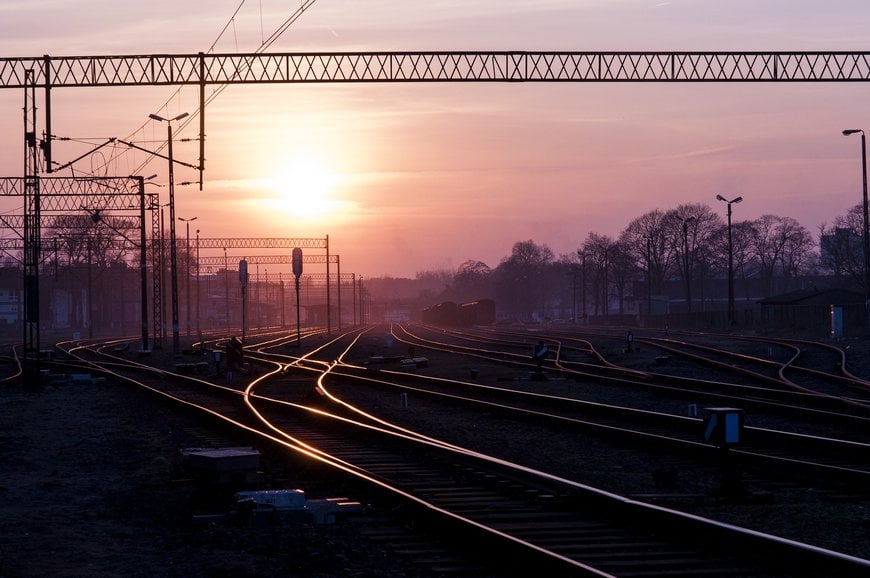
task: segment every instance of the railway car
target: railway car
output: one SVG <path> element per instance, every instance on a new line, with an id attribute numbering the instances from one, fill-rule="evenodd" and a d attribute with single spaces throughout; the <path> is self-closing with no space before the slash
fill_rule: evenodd
<path id="1" fill-rule="evenodd" d="M 477 325 L 490 325 L 495 323 L 496 317 L 496 302 L 491 299 L 482 299 L 475 301 L 463 303 L 459 305 L 451 301 L 446 301 L 426 308 L 422 310 L 419 317 L 422 322 L 427 324 L 450 327 L 467 327 Z"/>
<path id="2" fill-rule="evenodd" d="M 458 318 L 458 305 L 454 302 L 450 301 L 446 301 L 427 308 L 422 311 L 422 321 L 427 324 L 443 326 L 456 326 Z"/>
<path id="3" fill-rule="evenodd" d="M 484 325 L 490 325 L 495 323 L 496 317 L 496 305 L 494 300 L 490 299 L 481 299 L 476 301 L 460 304 L 458 310 L 458 324 L 461 326 Z"/>

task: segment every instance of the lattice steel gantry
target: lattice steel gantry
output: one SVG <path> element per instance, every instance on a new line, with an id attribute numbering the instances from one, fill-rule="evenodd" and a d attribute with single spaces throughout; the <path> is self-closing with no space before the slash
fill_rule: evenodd
<path id="1" fill-rule="evenodd" d="M 0 244 L 0 250 L 8 253 L 22 249 L 25 274 L 25 333 L 24 362 L 37 361 L 39 352 L 39 266 L 43 249 L 47 243 L 41 236 L 42 215 L 62 216 L 81 211 L 85 200 L 90 207 L 99 211 L 134 212 L 139 220 L 139 236 L 138 243 L 125 239 L 140 249 L 139 261 L 141 288 L 142 348 L 149 348 L 147 293 L 147 224 L 146 211 L 150 210 L 153 214 L 159 205 L 154 194 L 145 194 L 143 177 L 37 177 L 32 178 L 0 177 L 0 196 L 22 196 L 26 199 L 24 215 L 6 215 L 1 223 L 9 228 L 23 222 L 24 235 L 21 242 L 4 239 Z M 150 251 L 155 272 L 157 271 L 157 255 L 160 249 L 156 221 L 151 218 L 151 237 L 157 246 Z M 156 304 L 159 297 L 159 284 L 155 274 L 154 287 Z M 161 314 L 159 307 L 155 306 L 154 319 L 159 321 Z M 107 215 L 99 219 L 111 222 L 114 217 Z"/>
<path id="2" fill-rule="evenodd" d="M 870 81 L 870 52 L 842 51 L 744 51 L 667 52 L 645 51 L 630 52 L 536 51 L 385 51 L 381 52 L 180 54 L 176 55 L 127 55 L 0 58 L 0 88 L 23 88 L 34 85 L 46 88 L 92 86 L 189 85 L 273 83 L 479 81 L 515 82 L 558 81 L 620 82 L 795 81 Z M 28 70 L 33 70 L 34 78 L 28 79 Z"/>

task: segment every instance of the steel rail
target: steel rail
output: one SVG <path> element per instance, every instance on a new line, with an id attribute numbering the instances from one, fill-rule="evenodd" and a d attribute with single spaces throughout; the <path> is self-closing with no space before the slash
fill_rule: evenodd
<path id="1" fill-rule="evenodd" d="M 779 412 L 799 413 L 814 417 L 860 424 L 869 423 L 867 413 L 862 405 L 820 394 L 782 389 L 771 389 L 754 386 L 668 375 L 654 375 L 651 379 L 633 380 L 630 372 L 628 376 L 614 375 L 611 371 L 584 364 L 582 371 L 568 367 L 568 362 L 563 359 L 545 369 L 568 377 L 596 382 L 640 387 L 674 395 L 690 395 L 729 404 L 741 403 Z M 472 348 L 443 343 L 415 336 L 408 343 L 424 344 L 433 349 L 452 352 L 497 363 L 533 369 L 535 365 L 528 361 L 528 357 L 515 354 L 499 355 L 491 349 L 485 353 L 475 352 Z M 820 407 L 809 407 L 802 405 L 809 397 L 817 405 L 822 402 L 828 402 Z M 845 406 L 853 413 L 834 411 Z M 723 369 L 733 370 L 728 364 L 719 364 Z M 398 324 L 400 331 L 407 332 L 407 327 Z M 707 359 L 698 357 L 698 361 L 707 363 Z M 535 334 L 537 339 L 542 334 Z M 687 356 L 693 355 L 683 352 Z"/>

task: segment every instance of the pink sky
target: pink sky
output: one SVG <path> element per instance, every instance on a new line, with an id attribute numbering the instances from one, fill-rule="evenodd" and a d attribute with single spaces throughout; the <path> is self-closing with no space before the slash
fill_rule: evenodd
<path id="1" fill-rule="evenodd" d="M 716 204 L 715 194 L 746 199 L 735 211 L 736 220 L 772 213 L 796 218 L 813 232 L 861 200 L 860 140 L 841 136 L 842 128 L 864 128 L 870 93 L 868 84 L 406 84 L 232 87 L 223 92 L 207 110 L 206 190 L 179 186 L 176 195 L 178 217 L 196 216 L 203 237 L 330 237 L 332 252 L 341 255 L 342 271 L 365 276 L 412 276 L 420 270 L 452 268 L 471 258 L 496 266 L 516 242 L 529 239 L 550 246 L 556 254 L 574 253 L 589 231 L 615 235 L 642 212 L 689 202 Z M 870 50 L 870 5 L 865 1 L 688 0 L 667 2 L 624 0 L 362 2 L 319 0 L 269 50 L 273 51 L 436 50 L 711 50 Z M 207 52 L 240 0 L 187 0 L 182 4 L 160 0 L 147 4 L 113 1 L 7 0 L 0 4 L 0 56 L 184 53 Z M 174 93 L 164 88 L 60 89 L 53 91 L 54 134 L 88 139 L 126 138 Z M 217 52 L 253 52 L 299 2 L 248 0 L 215 48 Z M 21 90 L 0 91 L 0 174 L 22 175 Z M 164 117 L 197 108 L 197 91 L 187 88 L 172 98 Z M 147 147 L 165 136 L 165 127 L 152 123 L 132 137 Z M 137 169 L 145 154 L 123 156 L 109 170 L 125 175 Z M 58 144 L 54 152 L 62 161 L 82 154 L 87 145 Z M 198 151 L 193 143 L 176 142 L 176 157 L 195 164 Z M 166 182 L 166 162 L 157 159 L 141 171 Z M 194 173 L 180 168 L 175 180 L 194 180 Z M 88 158 L 76 166 L 87 173 L 93 162 Z M 177 137 L 195 137 L 192 126 Z"/>

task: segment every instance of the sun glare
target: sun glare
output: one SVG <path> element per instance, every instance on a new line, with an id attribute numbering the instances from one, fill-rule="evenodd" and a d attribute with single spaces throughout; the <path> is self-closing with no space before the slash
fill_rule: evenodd
<path id="1" fill-rule="evenodd" d="M 309 159 L 290 162 L 276 178 L 270 180 L 270 187 L 275 195 L 274 202 L 275 209 L 295 217 L 308 220 L 323 219 L 333 214 L 339 204 L 329 198 L 339 179 L 324 163 Z"/>

